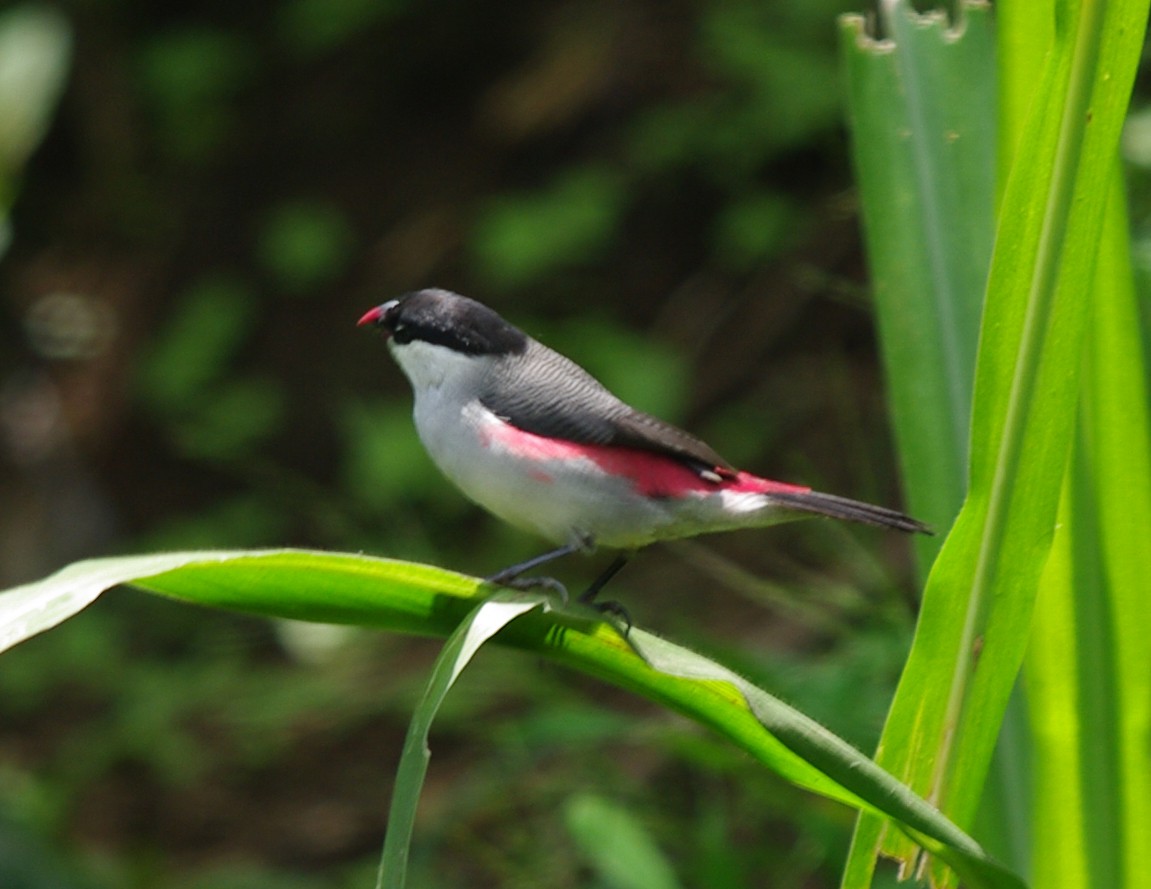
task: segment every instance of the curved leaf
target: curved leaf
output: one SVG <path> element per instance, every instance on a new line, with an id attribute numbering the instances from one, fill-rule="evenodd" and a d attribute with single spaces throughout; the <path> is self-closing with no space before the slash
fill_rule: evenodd
<path id="1" fill-rule="evenodd" d="M 876 815 L 892 817 L 911 838 L 953 866 L 969 885 L 1018 889 L 1023 882 L 987 858 L 975 841 L 864 755 L 814 721 L 719 664 L 635 627 L 626 640 L 594 610 L 576 605 L 557 611 L 527 613 L 498 632 L 500 642 L 539 653 L 663 704 L 724 735 L 766 766 L 799 786 Z M 293 550 L 258 552 L 188 553 L 95 560 L 78 564 L 14 592 L 24 615 L 34 600 L 87 603 L 108 587 L 122 582 L 183 601 L 299 620 L 342 623 L 446 636 L 459 626 L 488 590 L 481 581 L 432 567 L 372 557 Z M 24 620 L 24 630 L 36 625 Z"/>
<path id="2" fill-rule="evenodd" d="M 476 607 L 451 635 L 437 659 L 430 678 L 409 726 L 398 770 L 387 822 L 387 833 L 377 881 L 377 889 L 401 889 L 405 885 L 410 843 L 420 796 L 430 756 L 428 738 L 432 722 L 452 685 L 482 645 L 513 620 L 530 610 L 545 606 L 546 600 L 541 596 L 509 591 L 500 591 Z"/>

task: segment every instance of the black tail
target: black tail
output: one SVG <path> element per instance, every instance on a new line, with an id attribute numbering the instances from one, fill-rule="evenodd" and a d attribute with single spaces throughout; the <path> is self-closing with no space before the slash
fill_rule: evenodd
<path id="1" fill-rule="evenodd" d="M 798 511 L 898 530 L 909 533 L 935 534 L 929 526 L 895 510 L 829 494 L 811 491 L 802 493 L 774 492 L 769 495 L 772 501 Z"/>

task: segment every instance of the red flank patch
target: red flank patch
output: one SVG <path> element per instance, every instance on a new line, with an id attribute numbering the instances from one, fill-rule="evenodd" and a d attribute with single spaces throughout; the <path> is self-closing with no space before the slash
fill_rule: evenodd
<path id="1" fill-rule="evenodd" d="M 695 493 L 704 494 L 726 491 L 738 493 L 807 493 L 810 488 L 765 479 L 743 471 L 734 472 L 725 468 L 716 468 L 715 472 L 722 477 L 717 482 L 700 477 L 697 471 L 678 459 L 658 452 L 622 447 L 585 444 L 542 436 L 519 429 L 506 422 L 500 421 L 485 428 L 486 444 L 495 443 L 524 458 L 541 461 L 590 460 L 609 475 L 630 479 L 641 494 L 653 497 L 675 497 Z M 532 475 L 547 475 L 542 467 Z"/>

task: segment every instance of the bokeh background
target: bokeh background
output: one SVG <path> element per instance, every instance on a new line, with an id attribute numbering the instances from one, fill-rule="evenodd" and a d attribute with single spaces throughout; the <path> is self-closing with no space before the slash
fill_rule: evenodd
<path id="1" fill-rule="evenodd" d="M 476 297 L 589 368 L 623 397 L 695 431 L 732 461 L 761 473 L 876 502 L 899 505 L 841 105 L 835 18 L 858 0 L 571 0 L 559 3 L 386 0 L 265 0 L 160 4 L 129 0 L 72 0 L 0 11 L 0 29 L 29 12 L 67 42 L 0 38 L 0 84 L 12 58 L 37 59 L 46 95 L 39 135 L 2 154 L 0 198 L 8 215 L 0 273 L 0 587 L 32 580 L 84 556 L 175 549 L 288 545 L 372 552 L 485 574 L 540 551 L 542 544 L 487 518 L 438 476 L 410 427 L 410 392 L 378 338 L 354 326 L 363 310 L 412 288 L 441 285 Z M 311 888 L 372 886 L 394 768 L 410 711 L 439 645 L 436 641 L 284 624 L 188 608 L 119 589 L 67 624 L 6 654 L 0 664 L 0 885 L 7 887 Z M 669 887 L 833 887 L 852 824 L 850 811 L 791 789 L 695 726 L 591 680 L 496 649 L 483 652 L 450 699 L 432 737 L 433 758 L 414 851 L 412 886 L 613 886 L 585 823 L 611 822 L 676 874 Z M 867 750 L 873 745 L 913 627 L 916 568 L 904 537 L 811 522 L 645 551 L 611 587 L 639 623 L 725 659 Z M 575 589 L 602 567 L 603 556 L 556 568 Z M 1136 128 L 1129 149 L 1137 164 L 1151 159 Z"/>

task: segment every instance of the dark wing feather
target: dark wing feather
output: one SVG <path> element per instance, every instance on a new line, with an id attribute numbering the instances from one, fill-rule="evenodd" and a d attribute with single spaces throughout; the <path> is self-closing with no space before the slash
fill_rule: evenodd
<path id="1" fill-rule="evenodd" d="M 627 447 L 667 454 L 703 470 L 731 470 L 730 465 L 708 445 L 673 425 L 631 408 L 574 362 L 533 340 L 522 355 L 508 356 L 498 375 L 489 376 L 480 398 L 487 408 L 516 427 L 535 434 L 586 444 Z"/>

